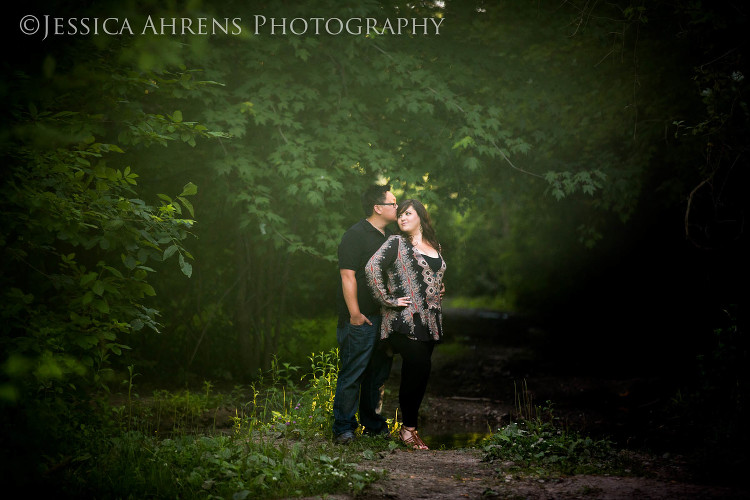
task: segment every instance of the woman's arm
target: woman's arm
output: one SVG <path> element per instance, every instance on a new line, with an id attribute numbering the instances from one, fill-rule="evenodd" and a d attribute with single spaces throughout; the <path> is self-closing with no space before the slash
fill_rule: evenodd
<path id="1" fill-rule="evenodd" d="M 374 297 L 384 305 L 390 307 L 402 307 L 398 298 L 389 293 L 387 285 L 387 269 L 395 262 L 398 255 L 399 241 L 399 236 L 391 236 L 372 256 L 365 267 L 365 271 L 368 285 Z"/>

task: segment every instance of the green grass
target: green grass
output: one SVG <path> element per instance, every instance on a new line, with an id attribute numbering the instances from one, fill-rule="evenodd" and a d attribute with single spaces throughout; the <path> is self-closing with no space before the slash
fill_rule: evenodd
<path id="1" fill-rule="evenodd" d="M 251 433 L 237 433 L 230 435 L 185 435 L 168 438 L 160 438 L 133 431 L 111 437 L 104 445 L 102 452 L 79 467 L 66 481 L 66 493 L 72 496 L 116 498 L 121 497 L 144 498 L 282 498 L 339 492 L 357 492 L 382 475 L 374 470 L 358 468 L 356 464 L 364 459 L 370 447 L 382 447 L 384 442 L 362 439 L 352 446 L 337 446 L 326 440 L 297 440 L 280 438 L 276 433 L 259 430 Z"/>
<path id="2" fill-rule="evenodd" d="M 227 394 L 217 394 L 207 381 L 201 391 L 155 391 L 152 397 L 141 398 L 135 390 L 133 369 L 125 383 L 128 392 L 110 410 L 107 425 L 83 432 L 78 448 L 54 476 L 63 496 L 77 497 L 122 498 L 281 498 L 338 493 L 357 493 L 383 475 L 370 467 L 358 464 L 375 458 L 378 452 L 394 448 L 399 445 L 382 439 L 362 436 L 352 444 L 345 446 L 333 444 L 331 437 L 332 406 L 337 374 L 337 350 L 311 355 L 309 370 L 275 361 L 271 370 L 248 387 L 236 387 Z M 217 422 L 217 414 L 233 407 L 230 426 Z"/>
<path id="3" fill-rule="evenodd" d="M 44 458 L 42 476 L 60 497 L 93 498 L 270 498 L 286 498 L 343 493 L 355 495 L 384 475 L 373 467 L 378 456 L 401 446 L 396 440 L 362 436 L 349 446 L 334 445 L 331 434 L 332 408 L 338 370 L 336 349 L 311 355 L 306 369 L 277 361 L 252 384 L 218 393 L 208 381 L 199 389 L 174 392 L 160 390 L 141 398 L 134 383 L 138 374 L 132 369 L 116 404 L 102 402 L 92 414 L 100 420 L 69 423 L 74 432 L 62 452 Z M 552 416 L 552 411 L 534 407 L 525 389 L 517 401 L 519 420 L 502 428 L 479 444 L 487 461 L 502 461 L 503 472 L 546 477 L 562 474 L 623 472 L 625 466 L 622 457 L 607 440 L 594 440 L 563 428 Z M 395 418 L 388 423 L 395 430 Z"/>

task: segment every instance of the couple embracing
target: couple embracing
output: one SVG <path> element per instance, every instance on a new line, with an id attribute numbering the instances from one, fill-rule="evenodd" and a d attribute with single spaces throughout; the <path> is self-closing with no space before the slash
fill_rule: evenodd
<path id="1" fill-rule="evenodd" d="M 399 437 L 406 445 L 416 449 L 429 449 L 418 434 L 418 414 L 429 379 L 433 348 L 442 338 L 441 305 L 445 264 L 428 213 L 419 200 L 407 200 L 399 204 L 387 185 L 373 185 L 362 194 L 362 206 L 366 217 L 348 229 L 343 236 L 338 251 L 341 285 L 338 296 L 338 313 L 337 338 L 340 349 L 340 367 L 334 402 L 334 418 L 333 431 L 336 442 L 344 444 L 353 440 L 360 423 L 366 434 L 388 436 L 390 432 L 385 419 L 381 414 L 384 385 L 390 373 L 393 352 L 402 355 L 402 369 L 399 393 L 399 405 L 402 417 Z M 399 231 L 394 235 L 387 226 L 397 221 Z"/>

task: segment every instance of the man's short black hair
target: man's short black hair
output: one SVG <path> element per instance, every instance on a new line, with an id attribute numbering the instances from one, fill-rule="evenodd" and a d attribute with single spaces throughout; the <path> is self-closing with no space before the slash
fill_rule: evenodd
<path id="1" fill-rule="evenodd" d="M 390 187 L 389 183 L 384 185 L 372 185 L 368 187 L 362 195 L 361 200 L 363 209 L 366 217 L 369 217 L 374 212 L 374 205 L 384 203 L 386 198 L 386 192 L 390 191 Z"/>

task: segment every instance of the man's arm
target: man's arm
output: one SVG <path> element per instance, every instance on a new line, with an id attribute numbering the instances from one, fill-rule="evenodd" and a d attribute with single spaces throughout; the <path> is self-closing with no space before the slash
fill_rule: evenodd
<path id="1" fill-rule="evenodd" d="M 350 313 L 350 324 L 358 326 L 364 324 L 365 322 L 372 325 L 368 318 L 360 312 L 357 296 L 357 282 L 354 270 L 346 269 L 340 269 L 340 272 L 342 283 L 343 294 L 345 302 Z"/>

